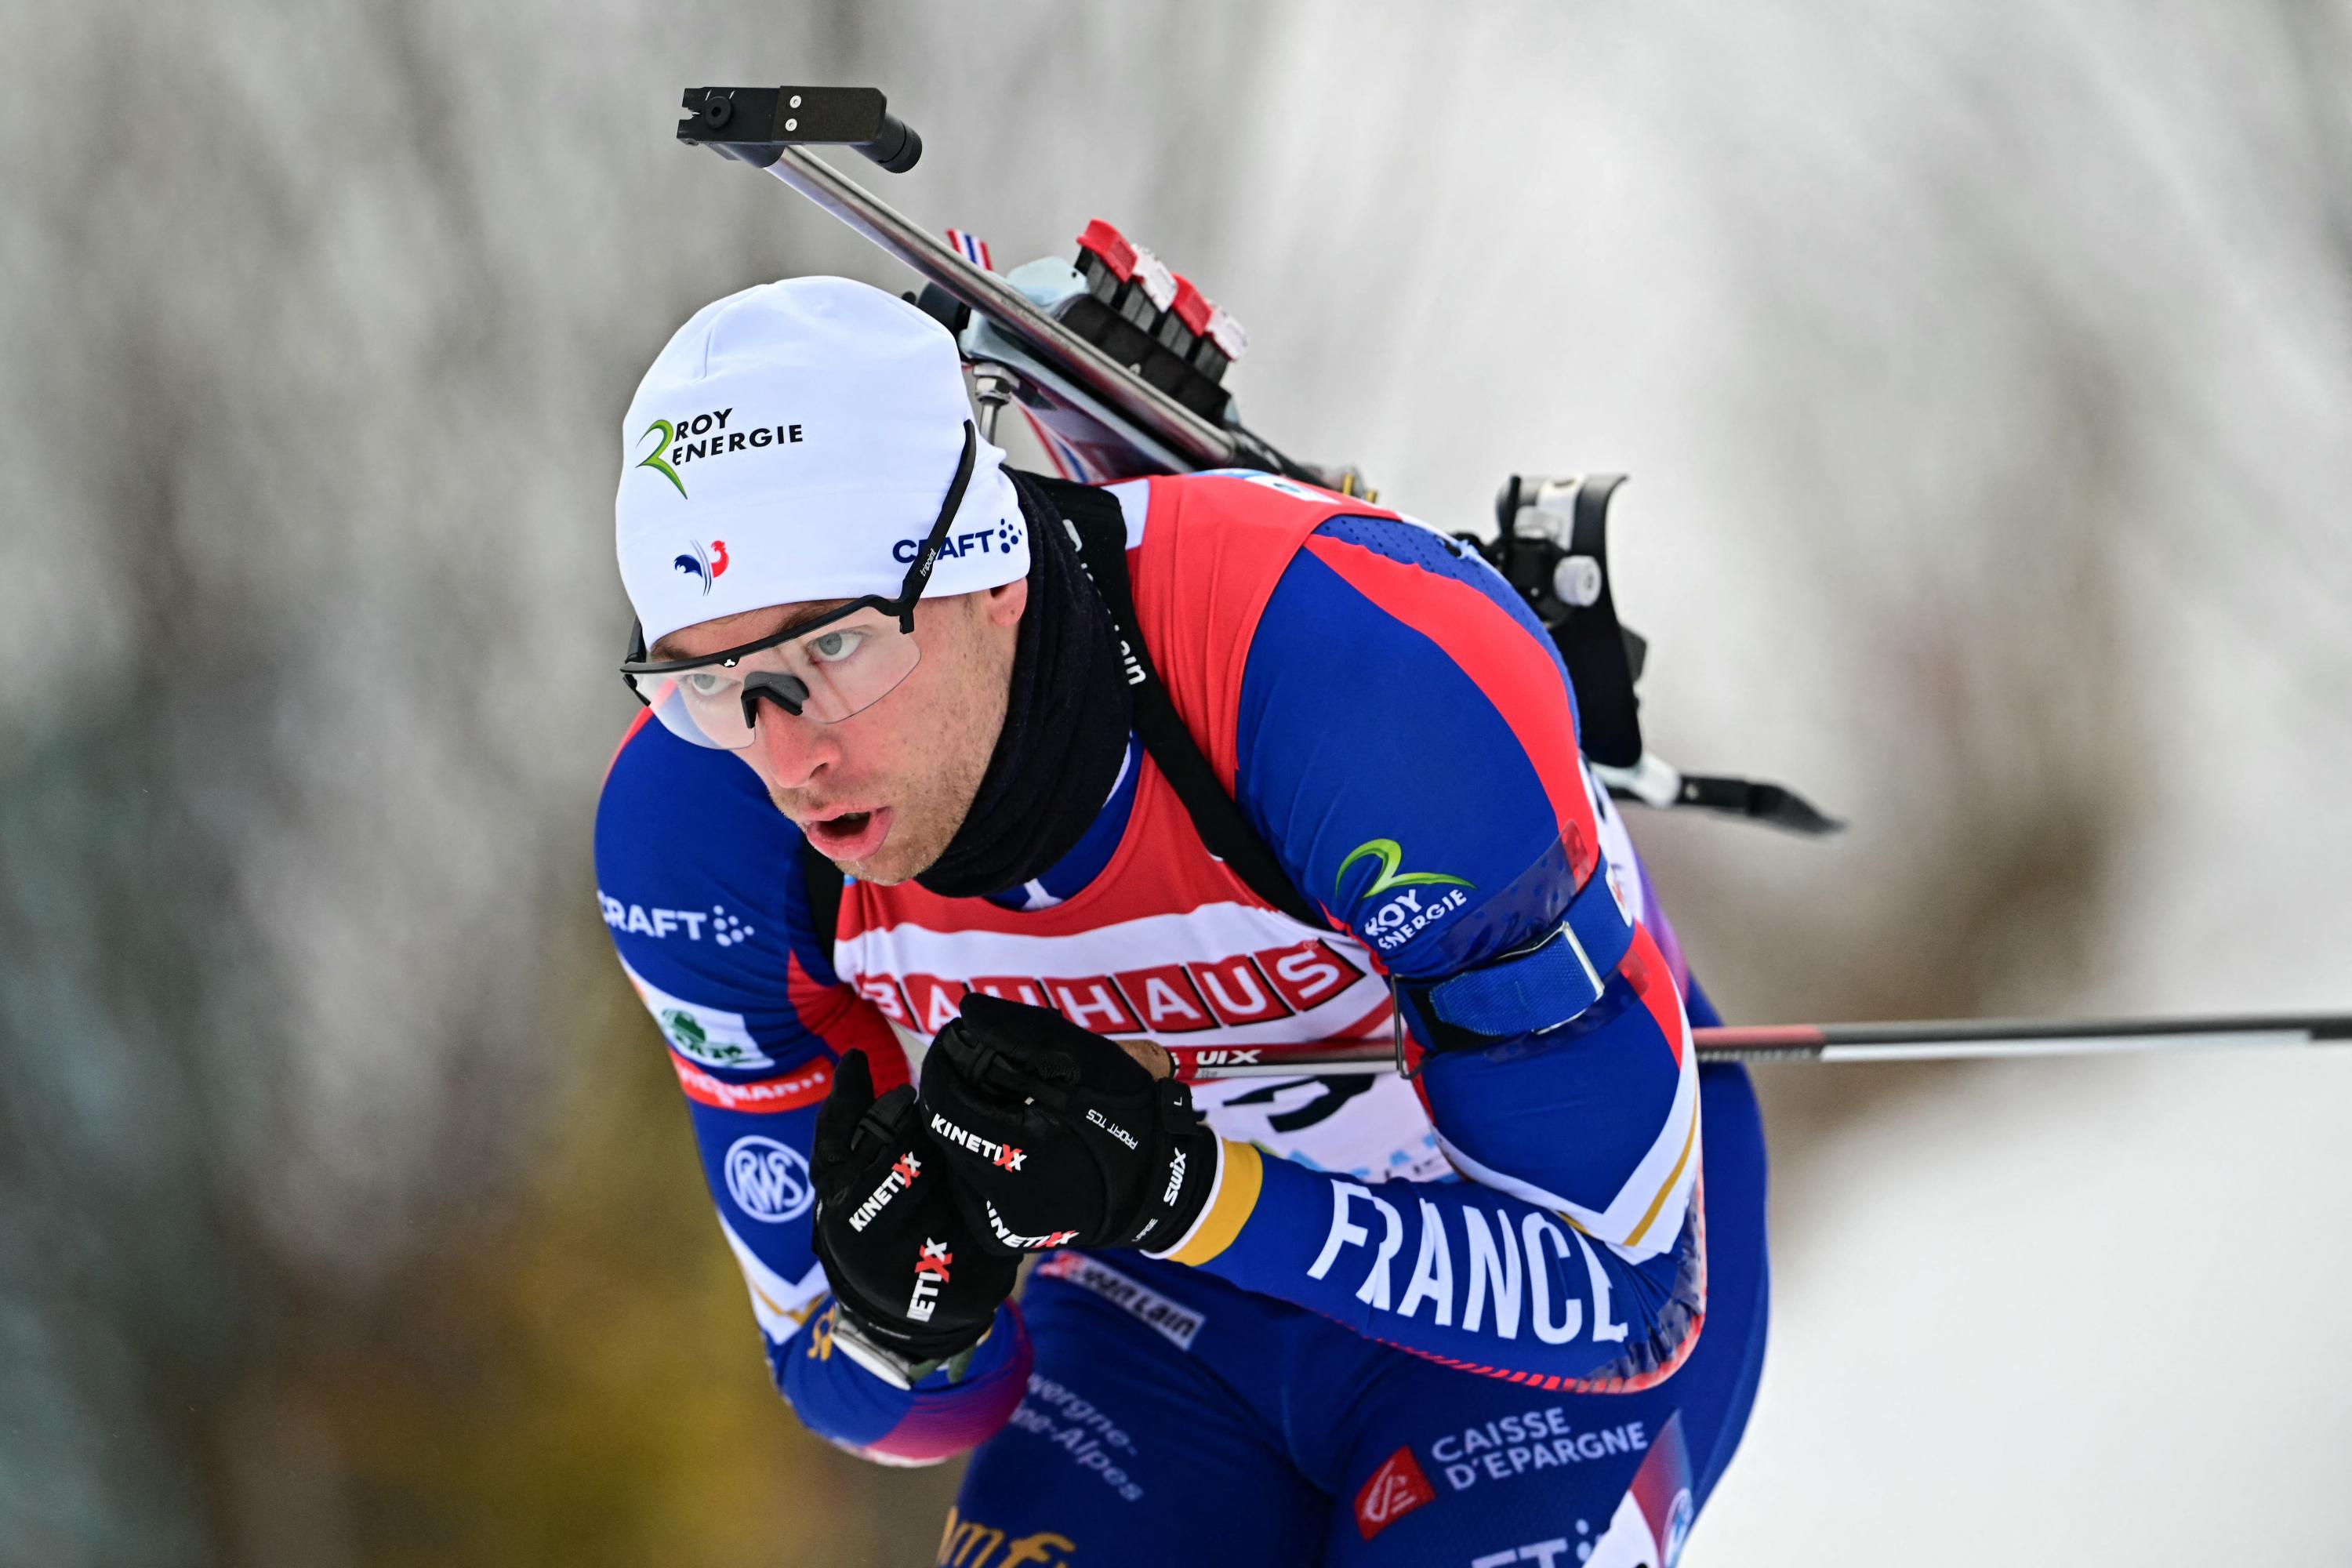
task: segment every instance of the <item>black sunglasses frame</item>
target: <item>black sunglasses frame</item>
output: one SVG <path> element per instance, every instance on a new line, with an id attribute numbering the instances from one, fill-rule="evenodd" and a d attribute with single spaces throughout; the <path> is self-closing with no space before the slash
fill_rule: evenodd
<path id="1" fill-rule="evenodd" d="M 914 610 L 931 574 L 976 467 L 978 432 L 971 420 L 964 421 L 964 442 L 959 465 L 935 522 L 908 568 L 898 595 L 866 595 L 819 617 L 752 642 L 698 658 L 663 661 L 649 661 L 641 621 L 633 622 L 630 644 L 619 673 L 638 702 L 650 708 L 652 702 L 637 687 L 636 677 L 667 675 L 715 666 L 730 667 L 746 656 L 807 636 L 862 610 L 878 609 L 897 617 L 902 634 L 912 635 Z"/>

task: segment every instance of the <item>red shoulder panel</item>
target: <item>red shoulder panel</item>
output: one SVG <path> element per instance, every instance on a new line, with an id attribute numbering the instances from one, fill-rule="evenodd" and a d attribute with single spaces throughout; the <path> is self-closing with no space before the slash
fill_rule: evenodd
<path id="1" fill-rule="evenodd" d="M 1300 482 L 1266 476 L 1198 475 L 1153 479 L 1142 542 L 1129 554 L 1139 628 L 1178 711 L 1229 792 L 1234 789 L 1239 700 L 1247 655 L 1261 616 L 1285 570 L 1316 529 L 1334 515 L 1391 517 L 1387 510 Z"/>

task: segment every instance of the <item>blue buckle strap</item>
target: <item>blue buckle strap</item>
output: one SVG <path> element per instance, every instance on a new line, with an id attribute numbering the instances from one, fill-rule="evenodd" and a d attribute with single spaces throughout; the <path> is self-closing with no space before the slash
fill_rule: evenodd
<path id="1" fill-rule="evenodd" d="M 1570 1022 L 1598 1002 L 1632 944 L 1634 931 L 1609 886 L 1605 858 L 1572 900 L 1560 924 L 1537 942 L 1431 985 L 1405 982 L 1399 987 L 1423 1015 L 1437 1048 L 1461 1048 L 1546 1032 Z"/>

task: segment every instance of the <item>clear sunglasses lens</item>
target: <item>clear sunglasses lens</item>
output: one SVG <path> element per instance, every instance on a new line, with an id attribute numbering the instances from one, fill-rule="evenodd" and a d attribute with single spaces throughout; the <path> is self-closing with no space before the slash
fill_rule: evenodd
<path id="1" fill-rule="evenodd" d="M 699 747 L 738 751 L 750 745 L 756 732 L 744 724 L 740 698 L 740 681 L 731 671 L 692 670 L 670 675 L 638 675 L 632 679 L 656 718 L 674 734 Z M 724 686 L 735 689 L 737 695 L 731 703 L 713 690 L 723 683 L 711 678 L 724 675 Z"/>
<path id="2" fill-rule="evenodd" d="M 745 680 L 760 673 L 791 678 L 807 689 L 800 716 L 819 723 L 835 723 L 865 710 L 894 689 L 920 660 L 917 639 L 900 630 L 896 621 L 877 612 L 863 612 L 780 645 L 747 655 L 731 665 L 704 666 L 668 674 L 635 676 L 635 685 L 661 722 L 674 733 L 698 746 L 739 751 L 751 745 L 757 734 L 744 712 Z"/>

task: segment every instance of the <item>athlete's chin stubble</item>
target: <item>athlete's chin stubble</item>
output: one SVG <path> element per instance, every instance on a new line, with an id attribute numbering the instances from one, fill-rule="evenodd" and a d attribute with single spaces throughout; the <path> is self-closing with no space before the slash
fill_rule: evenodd
<path id="1" fill-rule="evenodd" d="M 903 794 L 893 805 L 892 830 L 878 853 L 865 862 L 841 864 L 841 868 L 865 881 L 893 886 L 922 874 L 940 858 L 969 815 L 993 749 L 992 743 L 973 757 L 963 746 L 943 763 L 943 769 Z M 782 799 L 772 793 L 772 803 L 783 812 Z"/>
<path id="2" fill-rule="evenodd" d="M 992 756 L 1008 704 L 1009 667 L 998 679 L 981 687 L 997 691 L 993 703 L 975 703 L 961 724 L 942 726 L 933 769 L 901 791 L 891 791 L 893 816 L 890 834 L 878 853 L 866 862 L 843 865 L 842 869 L 866 881 L 892 886 L 918 877 L 940 859 L 969 816 Z M 781 795 L 772 793 L 772 803 L 783 809 Z"/>

